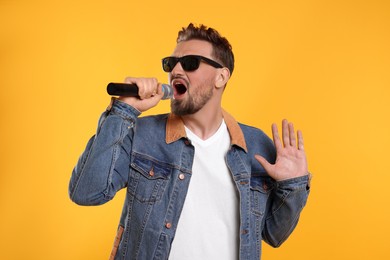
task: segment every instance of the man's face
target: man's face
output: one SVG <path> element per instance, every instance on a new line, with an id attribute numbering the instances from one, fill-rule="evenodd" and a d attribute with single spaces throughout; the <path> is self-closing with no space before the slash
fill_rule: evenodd
<path id="1" fill-rule="evenodd" d="M 174 114 L 181 115 L 187 115 L 196 113 L 210 100 L 213 95 L 215 80 L 217 73 L 217 69 L 204 62 L 200 61 L 199 68 L 193 71 L 185 71 L 179 61 L 169 74 L 169 81 L 174 90 L 174 98 L 171 102 L 171 109 Z M 190 40 L 178 43 L 172 55 L 176 57 L 182 57 L 188 55 L 198 55 L 215 60 L 211 55 L 212 51 L 212 46 L 210 42 L 199 40 Z"/>

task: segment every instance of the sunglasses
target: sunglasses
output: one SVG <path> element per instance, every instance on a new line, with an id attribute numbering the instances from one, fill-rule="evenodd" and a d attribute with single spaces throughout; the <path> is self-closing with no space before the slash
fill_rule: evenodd
<path id="1" fill-rule="evenodd" d="M 163 69 L 166 72 L 171 72 L 179 61 L 184 71 L 194 71 L 198 69 L 201 61 L 203 61 L 208 64 L 216 68 L 222 68 L 224 67 L 220 64 L 208 58 L 202 56 L 196 55 L 185 55 L 187 56 L 180 57 L 176 57 L 172 56 L 168 57 L 162 59 L 162 63 Z"/>

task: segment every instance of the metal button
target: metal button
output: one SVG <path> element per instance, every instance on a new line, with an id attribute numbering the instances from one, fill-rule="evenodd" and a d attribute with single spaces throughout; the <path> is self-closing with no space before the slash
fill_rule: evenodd
<path id="1" fill-rule="evenodd" d="M 169 229 L 173 226 L 172 225 L 170 222 L 167 222 L 165 225 L 166 228 Z"/>
<path id="2" fill-rule="evenodd" d="M 153 168 L 152 168 L 149 173 L 149 176 L 153 177 L 154 176 L 154 172 Z"/>
<path id="3" fill-rule="evenodd" d="M 185 176 L 182 172 L 180 175 L 179 173 L 179 178 L 180 180 L 184 180 L 185 178 Z"/>
<path id="4" fill-rule="evenodd" d="M 184 141 L 185 145 L 188 145 L 186 146 L 190 145 L 191 142 L 187 139 Z"/>

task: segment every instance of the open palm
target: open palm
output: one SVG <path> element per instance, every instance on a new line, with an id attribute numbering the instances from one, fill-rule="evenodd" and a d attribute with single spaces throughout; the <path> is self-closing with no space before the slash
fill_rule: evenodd
<path id="1" fill-rule="evenodd" d="M 284 119 L 282 122 L 282 141 L 279 135 L 277 125 L 273 123 L 272 128 L 273 140 L 275 145 L 277 156 L 275 164 L 271 164 L 263 157 L 259 155 L 255 155 L 255 157 L 268 173 L 268 175 L 277 181 L 280 181 L 292 178 L 300 177 L 308 174 L 308 170 L 306 156 L 304 149 L 302 132 L 298 131 L 296 136 L 293 124 Z"/>

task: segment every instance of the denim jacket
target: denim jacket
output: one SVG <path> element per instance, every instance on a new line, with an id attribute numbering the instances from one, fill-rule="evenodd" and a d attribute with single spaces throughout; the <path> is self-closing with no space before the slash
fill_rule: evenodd
<path id="1" fill-rule="evenodd" d="M 100 118 L 96 135 L 91 138 L 73 171 L 69 186 L 70 198 L 76 203 L 82 205 L 99 205 L 107 202 L 113 198 L 118 190 L 127 187 L 127 193 L 116 237 L 110 259 L 168 259 L 171 245 L 173 241 L 191 178 L 194 148 L 186 136 L 183 123 L 180 117 L 170 114 L 142 117 L 138 118 L 140 112 L 124 103 L 114 100 L 112 106 Z M 277 182 L 270 178 L 254 157 L 255 153 L 264 156 L 269 162 L 274 163 L 276 154 L 272 141 L 259 129 L 238 123 L 224 110 L 223 115 L 231 137 L 231 146 L 226 155 L 226 163 L 235 182 L 239 196 L 240 226 L 240 234 L 239 255 L 242 260 L 259 260 L 261 255 L 261 239 L 274 247 L 278 247 L 286 240 L 296 226 L 302 209 L 306 203 L 309 192 L 308 176 L 300 177 Z"/>

